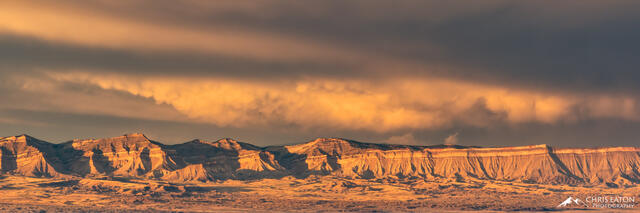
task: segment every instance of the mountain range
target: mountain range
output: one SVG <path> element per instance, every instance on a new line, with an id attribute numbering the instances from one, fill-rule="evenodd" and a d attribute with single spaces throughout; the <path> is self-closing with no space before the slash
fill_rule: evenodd
<path id="1" fill-rule="evenodd" d="M 289 176 L 303 178 L 314 175 L 329 175 L 359 179 L 408 178 L 422 178 L 427 179 L 452 178 L 457 180 L 476 179 L 552 184 L 593 185 L 605 184 L 615 186 L 640 183 L 640 148 L 631 147 L 583 148 L 556 148 L 546 145 L 491 148 L 472 147 L 456 145 L 417 146 L 367 143 L 337 138 L 321 138 L 308 142 L 294 145 L 261 147 L 227 138 L 216 141 L 195 140 L 180 144 L 167 145 L 151 140 L 144 135 L 136 133 L 111 138 L 76 140 L 58 144 L 51 143 L 25 135 L 0 138 L 0 172 L 4 174 L 37 177 L 64 178 L 87 177 L 125 177 L 174 181 L 209 181 L 233 179 L 246 180 Z"/>

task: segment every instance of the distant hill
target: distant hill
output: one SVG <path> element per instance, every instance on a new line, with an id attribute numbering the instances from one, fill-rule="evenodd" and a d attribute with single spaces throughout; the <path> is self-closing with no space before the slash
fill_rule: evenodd
<path id="1" fill-rule="evenodd" d="M 494 148 L 484 148 L 446 145 L 426 146 L 417 146 L 365 143 L 337 138 L 321 138 L 308 142 L 294 145 L 261 147 L 226 138 L 216 141 L 195 140 L 180 144 L 168 145 L 153 141 L 142 134 L 130 134 L 113 138 L 76 140 L 60 144 L 54 144 L 25 135 L 0 138 L 0 173 L 25 176 L 61 178 L 115 176 L 176 181 L 209 181 L 223 179 L 255 179 L 291 176 L 302 178 L 312 175 L 329 175 L 353 178 L 416 178 L 435 179 L 439 178 L 480 179 L 537 183 L 593 185 L 604 184 L 611 187 L 620 185 L 640 183 L 640 148 L 630 147 L 590 148 L 554 148 L 546 145 Z"/>

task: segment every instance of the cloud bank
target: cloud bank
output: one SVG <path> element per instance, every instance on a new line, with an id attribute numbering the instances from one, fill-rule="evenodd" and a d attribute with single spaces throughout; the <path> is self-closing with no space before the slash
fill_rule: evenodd
<path id="1" fill-rule="evenodd" d="M 130 128 L 165 134 L 179 128 L 186 133 L 173 133 L 170 137 L 188 139 L 194 135 L 206 136 L 211 132 L 235 134 L 270 143 L 293 141 L 314 136 L 334 136 L 375 141 L 418 143 L 439 143 L 453 132 L 462 132 L 459 142 L 498 145 L 525 143 L 633 143 L 637 137 L 635 127 L 639 125 L 640 75 L 637 70 L 640 65 L 639 1 L 573 1 L 551 2 L 490 0 L 479 2 L 457 1 L 400 1 L 392 3 L 374 0 L 301 2 L 277 0 L 254 2 L 189 0 L 181 2 L 137 0 L 122 2 L 96 0 L 55 2 L 34 0 L 5 2 L 0 9 L 0 97 L 0 134 L 21 134 L 36 130 L 60 138 L 71 134 L 61 130 L 84 128 L 87 123 L 116 132 Z M 122 125 L 137 122 L 140 126 Z"/>
<path id="2" fill-rule="evenodd" d="M 529 122 L 555 123 L 560 122 L 576 122 L 582 119 L 603 118 L 613 118 L 638 120 L 638 111 L 637 100 L 632 97 L 588 94 L 563 94 L 521 90 L 478 84 L 439 79 L 390 79 L 378 82 L 351 80 L 316 79 L 276 82 L 256 82 L 221 79 L 165 78 L 139 78 L 117 75 L 99 75 L 81 72 L 63 73 L 49 73 L 50 77 L 63 82 L 84 83 L 97 86 L 103 89 L 121 91 L 146 98 L 150 98 L 161 104 L 168 104 L 193 119 L 222 126 L 244 127 L 254 125 L 290 124 L 306 128 L 325 127 L 383 132 L 404 129 L 429 129 L 448 128 L 458 124 L 483 127 L 502 122 L 515 124 Z"/>

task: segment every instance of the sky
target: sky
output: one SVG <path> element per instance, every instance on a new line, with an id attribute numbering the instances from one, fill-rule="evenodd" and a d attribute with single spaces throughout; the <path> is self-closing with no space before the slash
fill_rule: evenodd
<path id="1" fill-rule="evenodd" d="M 640 1 L 505 1 L 493 0 L 479 1 L 371 0 L 283 1 L 133 0 L 129 1 L 85 0 L 48 1 L 29 0 L 1 2 L 0 13 L 0 136 L 26 134 L 52 142 L 62 142 L 78 138 L 100 138 L 140 132 L 157 141 L 169 144 L 185 142 L 196 138 L 211 140 L 228 137 L 262 146 L 298 143 L 321 137 L 338 137 L 367 142 L 421 145 L 450 144 L 485 146 L 510 146 L 542 144 L 564 147 L 636 146 L 640 137 Z"/>

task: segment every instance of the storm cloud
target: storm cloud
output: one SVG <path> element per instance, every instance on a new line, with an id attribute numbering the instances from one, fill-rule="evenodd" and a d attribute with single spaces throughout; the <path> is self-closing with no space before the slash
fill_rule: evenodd
<path id="1" fill-rule="evenodd" d="M 212 1 L 67 1 L 60 3 L 33 0 L 7 3 L 0 9 L 0 99 L 0 123 L 17 125 L 25 128 L 6 128 L 1 134 L 18 134 L 38 130 L 44 139 L 72 137 L 71 133 L 47 131 L 41 126 L 54 125 L 76 128 L 75 122 L 61 121 L 68 117 L 77 120 L 97 116 L 98 120 L 127 119 L 140 120 L 147 128 L 96 122 L 97 127 L 121 131 L 166 132 L 180 124 L 191 126 L 189 130 L 158 136 L 176 141 L 202 137 L 227 136 L 224 131 L 264 144 L 276 144 L 322 136 L 348 137 L 377 142 L 409 141 L 414 144 L 442 143 L 443 139 L 455 133 L 460 143 L 479 145 L 507 145 L 525 143 L 515 135 L 531 135 L 537 131 L 549 132 L 538 142 L 566 146 L 583 143 L 589 145 L 631 143 L 636 136 L 632 130 L 639 120 L 640 50 L 640 9 L 638 1 L 567 1 L 547 2 L 525 1 L 488 1 L 474 2 L 452 1 L 328 1 L 306 2 L 272 0 L 255 2 Z M 615 141 L 603 141 L 604 130 L 619 135 Z M 30 115 L 39 114 L 66 115 L 56 120 Z M 589 137 L 569 137 L 583 128 Z M 625 128 L 590 128 L 613 123 Z"/>

